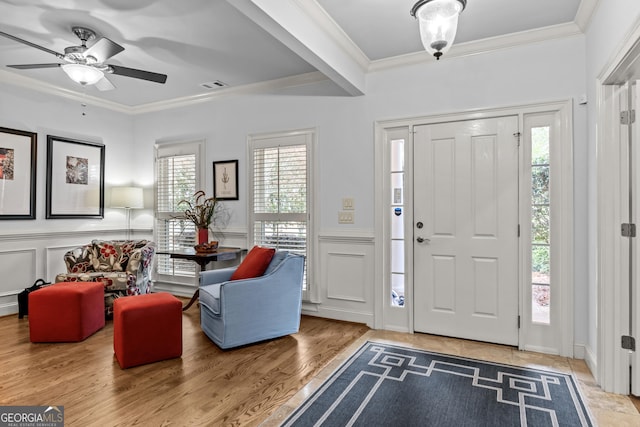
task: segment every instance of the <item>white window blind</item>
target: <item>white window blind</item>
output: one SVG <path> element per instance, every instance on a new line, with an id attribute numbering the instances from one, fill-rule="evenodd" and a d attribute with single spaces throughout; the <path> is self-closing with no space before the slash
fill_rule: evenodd
<path id="1" fill-rule="evenodd" d="M 183 218 L 184 205 L 178 206 L 181 200 L 188 199 L 199 189 L 199 164 L 198 157 L 201 146 L 197 144 L 176 144 L 167 146 L 160 146 L 156 153 L 156 182 L 155 239 L 158 252 L 178 250 L 193 247 L 196 240 L 196 231 L 192 222 Z M 172 259 L 167 255 L 158 254 L 156 258 L 157 262 L 157 274 L 176 277 L 196 277 L 196 267 L 194 263 L 186 260 Z"/>
<path id="2" fill-rule="evenodd" d="M 308 240 L 309 218 L 308 205 L 309 147 L 304 137 L 297 136 L 293 138 L 270 138 L 260 141 L 254 141 L 251 151 L 252 161 L 252 236 L 254 244 L 267 246 L 289 251 L 307 256 L 307 266 L 309 261 Z M 304 290 L 307 291 L 307 281 L 305 276 Z"/>

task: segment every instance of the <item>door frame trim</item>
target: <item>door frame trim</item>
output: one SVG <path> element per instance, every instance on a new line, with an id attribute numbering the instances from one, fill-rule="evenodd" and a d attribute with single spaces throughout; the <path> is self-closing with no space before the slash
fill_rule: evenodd
<path id="1" fill-rule="evenodd" d="M 413 152 L 413 127 L 418 125 L 512 116 L 519 116 L 519 129 L 523 128 L 523 115 L 544 112 L 558 112 L 561 116 L 561 131 L 563 136 L 562 167 L 560 171 L 563 188 L 562 204 L 559 217 L 562 227 L 561 241 L 553 247 L 560 251 L 561 269 L 558 276 L 565 284 L 560 300 L 562 317 L 560 321 L 561 345 L 559 352 L 561 356 L 574 357 L 574 265 L 573 146 L 573 108 L 572 99 L 549 102 L 447 113 L 425 116 L 376 121 L 374 126 L 375 148 L 375 249 L 376 259 L 383 260 L 386 252 L 384 235 L 386 235 L 389 221 L 389 213 L 385 206 L 385 201 L 387 196 L 385 183 L 389 173 L 387 154 L 384 149 L 386 135 L 390 130 L 406 128 L 409 132 L 409 151 Z M 374 328 L 380 329 L 406 330 L 413 333 L 413 314 L 407 316 L 407 324 L 403 327 L 388 324 L 390 306 L 389 299 L 384 293 L 388 280 L 385 275 L 386 269 L 381 261 L 375 265 L 375 287 Z M 527 343 L 525 334 L 526 328 L 521 327 L 519 334 L 519 348 L 523 350 Z M 412 244 L 404 249 L 407 259 L 413 259 Z M 520 273 L 519 293 L 522 297 L 525 285 Z M 413 180 L 413 170 L 407 169 L 407 183 Z M 406 212 L 410 216 L 406 221 L 413 223 L 412 212 Z M 522 239 L 519 243 L 521 255 L 523 246 Z M 521 296 L 519 311 L 522 315 L 522 302 Z M 411 288 L 411 282 L 406 284 Z"/>
<path id="2" fill-rule="evenodd" d="M 620 167 L 620 146 L 616 142 L 621 141 L 619 95 L 616 91 L 619 84 L 630 80 L 640 58 L 640 18 L 633 27 L 609 61 L 605 63 L 596 80 L 595 135 L 595 148 L 596 186 L 595 193 L 596 205 L 591 206 L 595 219 L 593 223 L 597 233 L 593 247 L 595 251 L 595 290 L 597 302 L 590 305 L 596 312 L 594 325 L 596 332 L 595 361 L 593 355 L 587 360 L 597 382 L 604 391 L 625 394 L 630 393 L 630 376 L 629 372 L 630 360 L 628 351 L 621 348 L 620 337 L 628 333 L 629 313 L 626 302 L 629 295 L 629 287 L 628 280 L 621 276 L 621 271 L 628 271 L 629 263 L 622 252 L 620 234 L 611 230 L 618 231 L 624 217 L 620 209 L 622 195 L 618 184 Z"/>

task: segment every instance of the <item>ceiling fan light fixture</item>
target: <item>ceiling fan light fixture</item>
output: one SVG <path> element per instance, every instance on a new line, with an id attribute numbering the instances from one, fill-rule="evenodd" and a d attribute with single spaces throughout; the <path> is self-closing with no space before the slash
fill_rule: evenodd
<path id="1" fill-rule="evenodd" d="M 466 0 L 419 0 L 413 7 L 410 12 L 412 16 L 418 19 L 420 28 L 420 34 L 423 45 L 427 52 L 435 56 L 437 60 L 451 48 L 457 31 L 458 18 L 460 14 L 466 6 Z"/>
<path id="2" fill-rule="evenodd" d="M 81 64 L 65 64 L 60 66 L 66 74 L 74 81 L 84 86 L 87 85 L 91 85 L 95 84 L 99 81 L 104 77 L 104 73 L 100 70 L 94 67 L 89 66 Z"/>

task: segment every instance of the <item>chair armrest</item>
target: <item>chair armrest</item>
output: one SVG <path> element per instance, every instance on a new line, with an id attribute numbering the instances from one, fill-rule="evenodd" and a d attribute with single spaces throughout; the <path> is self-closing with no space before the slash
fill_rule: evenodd
<path id="1" fill-rule="evenodd" d="M 150 269 L 151 263 L 155 254 L 155 246 L 151 241 L 144 246 L 133 250 L 128 255 L 129 259 L 126 267 L 126 271 L 132 274 L 136 275 L 141 272 L 147 276 Z"/>
<path id="2" fill-rule="evenodd" d="M 64 262 L 68 273 L 72 273 L 77 272 L 74 267 L 78 264 L 86 263 L 86 267 L 81 267 L 81 271 L 86 270 L 90 271 L 94 271 L 93 266 L 91 261 L 92 257 L 93 244 L 88 244 L 70 250 L 65 253 L 63 257 Z"/>
<path id="3" fill-rule="evenodd" d="M 233 273 L 238 267 L 229 267 L 227 268 L 218 269 L 212 270 L 208 270 L 200 272 L 199 282 L 200 286 L 202 286 L 224 282 L 229 281 Z"/>

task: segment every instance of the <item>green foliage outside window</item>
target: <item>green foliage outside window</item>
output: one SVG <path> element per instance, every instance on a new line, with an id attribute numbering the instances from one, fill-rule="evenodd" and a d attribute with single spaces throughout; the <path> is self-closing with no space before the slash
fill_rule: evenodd
<path id="1" fill-rule="evenodd" d="M 532 271 L 539 274 L 548 275 L 550 271 L 550 190 L 549 144 L 550 138 L 549 127 L 536 127 L 531 129 L 532 145 L 532 166 L 531 170 L 532 208 L 531 216 L 532 244 Z"/>

